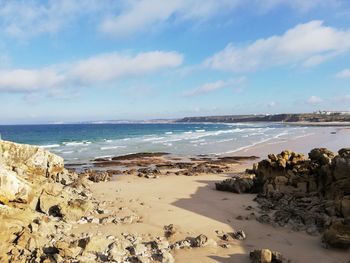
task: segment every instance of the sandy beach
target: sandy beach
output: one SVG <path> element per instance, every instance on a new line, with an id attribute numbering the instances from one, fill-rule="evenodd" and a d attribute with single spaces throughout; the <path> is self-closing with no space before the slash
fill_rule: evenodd
<path id="1" fill-rule="evenodd" d="M 92 169 L 81 168 L 77 174 L 72 168 L 66 169 L 61 158 L 41 148 L 1 141 L 2 165 L 3 173 L 11 179 L 9 184 L 4 184 L 0 198 L 0 218 L 3 223 L 0 250 L 8 251 L 0 257 L 5 262 L 26 262 L 31 258 L 45 262 L 175 262 L 187 263 L 206 262 L 296 262 L 348 263 L 350 259 L 348 247 L 347 216 L 350 212 L 347 194 L 350 149 L 344 149 L 337 155 L 325 149 L 310 150 L 315 147 L 329 147 L 333 152 L 350 144 L 349 129 L 335 127 L 325 127 L 321 132 L 298 137 L 287 141 L 277 138 L 230 155 L 220 156 L 199 155 L 195 156 L 180 156 L 164 153 L 140 153 L 91 160 Z M 255 261 L 249 256 L 252 251 L 262 252 L 263 248 L 280 257 L 279 261 Z M 322 185 L 324 173 L 332 173 L 333 182 Z M 294 149 L 275 155 L 285 149 Z M 323 198 L 319 188 L 326 193 Z M 309 158 L 297 153 L 309 154 Z M 316 177 L 308 172 L 319 173 Z M 265 178 L 263 184 L 259 186 L 261 179 Z M 324 241 L 326 231 L 329 237 Z M 334 235 L 344 228 L 344 232 Z"/>
<path id="2" fill-rule="evenodd" d="M 348 252 L 334 249 L 324 249 L 319 235 L 312 236 L 302 232 L 294 232 L 289 228 L 275 227 L 257 222 L 254 218 L 246 220 L 238 220 L 237 216 L 248 217 L 252 212 L 256 213 L 257 205 L 253 200 L 256 195 L 252 194 L 238 194 L 215 191 L 215 183 L 223 180 L 232 174 L 205 174 L 197 176 L 181 176 L 171 175 L 154 179 L 139 178 L 134 174 L 115 177 L 113 181 L 94 184 L 92 188 L 93 195 L 102 202 L 107 201 L 111 202 L 107 209 L 117 212 L 124 207 L 143 218 L 141 223 L 119 226 L 112 229 L 108 226 L 104 227 L 96 225 L 92 228 L 85 225 L 74 230 L 78 232 L 93 231 L 100 231 L 106 233 L 120 234 L 124 232 L 140 234 L 145 237 L 163 235 L 165 225 L 174 224 L 177 230 L 176 235 L 170 237 L 172 241 L 180 240 L 190 236 L 197 236 L 202 233 L 214 240 L 217 245 L 196 249 L 176 251 L 174 255 L 177 262 L 250 262 L 248 255 L 250 250 L 262 248 L 269 248 L 280 252 L 292 262 L 323 262 L 331 263 L 348 262 L 350 257 Z M 349 129 L 325 128 L 324 132 L 294 139 L 293 141 L 277 141 L 260 145 L 235 153 L 235 155 L 256 155 L 263 158 L 269 153 L 277 153 L 285 149 L 292 149 L 306 154 L 313 147 L 328 147 L 333 150 L 350 144 Z M 220 234 L 234 231 L 237 230 L 244 230 L 248 238 L 243 241 L 231 240 L 228 248 L 219 247 L 221 243 Z M 233 172 L 242 172 L 247 168 L 251 166 L 254 161 L 247 161 L 233 166 Z M 330 133 L 336 130 L 336 134 Z"/>

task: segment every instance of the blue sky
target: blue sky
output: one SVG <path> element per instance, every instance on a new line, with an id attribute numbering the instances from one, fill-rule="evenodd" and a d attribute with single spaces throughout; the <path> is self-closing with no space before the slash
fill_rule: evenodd
<path id="1" fill-rule="evenodd" d="M 90 120 L 171 118 L 187 116 L 258 113 L 309 112 L 320 109 L 339 110 L 350 110 L 350 0 L 174 0 L 170 1 L 142 0 L 20 0 L 0 0 L 0 124 L 85 121 Z"/>

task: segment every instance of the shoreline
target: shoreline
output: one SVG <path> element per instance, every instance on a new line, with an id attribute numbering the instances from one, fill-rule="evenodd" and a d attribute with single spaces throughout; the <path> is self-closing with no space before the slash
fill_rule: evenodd
<path id="1" fill-rule="evenodd" d="M 43 255 L 51 257 L 51 253 L 67 256 L 73 253 L 84 262 L 94 262 L 102 256 L 129 259 L 146 260 L 161 255 L 162 260 L 154 262 L 170 262 L 203 263 L 226 262 L 250 263 L 249 252 L 258 249 L 270 249 L 278 252 L 293 263 L 315 262 L 326 263 L 349 263 L 349 251 L 325 247 L 321 240 L 321 232 L 296 229 L 289 225 L 280 226 L 276 224 L 259 221 L 265 212 L 256 199 L 257 194 L 241 192 L 237 193 L 218 191 L 216 183 L 221 183 L 226 179 L 239 178 L 243 180 L 253 176 L 246 169 L 252 170 L 253 164 L 272 153 L 277 154 L 286 149 L 306 154 L 314 147 L 328 147 L 334 151 L 350 145 L 350 130 L 324 127 L 318 133 L 287 140 L 276 137 L 276 141 L 263 143 L 227 156 L 217 156 L 199 155 L 194 156 L 169 155 L 165 153 L 142 153 L 95 160 L 93 169 L 84 169 L 78 173 L 64 169 L 63 159 L 37 147 L 15 144 L 3 141 L 3 154 L 9 173 L 15 173 L 17 177 L 23 176 L 23 169 L 29 173 L 35 170 L 35 176 L 24 177 L 30 182 L 23 181 L 26 190 L 18 192 L 24 194 L 23 199 L 6 213 L 12 216 L 0 217 L 5 222 L 2 231 L 18 230 L 18 223 L 23 221 L 23 228 L 31 226 L 28 230 L 9 234 L 9 239 L 4 234 L 2 246 L 6 246 L 11 238 L 18 235 L 11 244 L 18 247 L 17 240 L 25 247 L 35 248 L 35 244 L 30 243 L 34 234 L 40 236 L 40 231 L 33 234 L 33 224 L 40 218 L 40 227 L 46 229 L 44 241 L 43 246 L 50 244 L 50 250 L 43 250 Z M 31 200 L 30 209 L 23 202 L 24 198 L 33 198 L 27 192 L 27 185 L 35 186 L 37 196 Z M 18 151 L 25 151 L 23 163 L 18 160 Z M 50 233 L 56 224 L 60 225 L 58 234 Z M 7 200 L 3 199 L 0 209 L 7 209 Z M 234 237 L 237 232 L 244 233 L 242 239 Z M 15 224 L 17 228 L 6 230 L 10 224 Z M 72 248 L 83 241 L 88 244 Z M 38 160 L 43 161 L 38 170 L 37 164 Z M 195 240 L 204 240 L 198 246 Z M 45 224 L 49 224 L 51 228 L 45 228 Z M 37 170 L 43 174 L 38 177 Z M 303 158 L 295 153 L 296 158 Z M 21 169 L 13 169 L 18 165 Z"/>
<path id="2" fill-rule="evenodd" d="M 136 226 L 132 225 L 122 226 L 116 233 L 126 232 L 136 233 L 142 236 L 157 236 L 162 235 L 164 225 L 174 224 L 177 229 L 177 233 L 171 240 L 176 241 L 187 237 L 202 234 L 217 242 L 217 246 L 208 246 L 200 249 L 178 250 L 173 253 L 177 262 L 195 263 L 200 261 L 204 263 L 225 262 L 239 262 L 246 263 L 251 262 L 247 256 L 252 249 L 267 248 L 281 252 L 285 257 L 293 262 L 348 263 L 348 252 L 335 249 L 323 249 L 319 235 L 310 235 L 304 232 L 296 232 L 287 227 L 276 227 L 259 223 L 254 219 L 242 220 L 236 218 L 240 216 L 249 218 L 250 213 L 257 211 L 257 203 L 253 201 L 255 194 L 237 194 L 215 191 L 215 183 L 219 182 L 252 167 L 257 160 L 244 160 L 231 166 L 231 172 L 220 174 L 200 174 L 196 176 L 171 175 L 161 176 L 156 179 L 148 179 L 136 176 L 136 173 L 113 177 L 112 181 L 94 184 L 92 188 L 93 195 L 105 202 L 112 202 L 117 199 L 118 207 L 128 207 L 142 218 L 142 222 Z M 350 145 L 348 130 L 340 129 L 334 135 L 327 131 L 287 141 L 283 141 L 273 144 L 263 143 L 248 149 L 236 152 L 233 156 L 251 156 L 256 155 L 263 159 L 270 153 L 278 153 L 283 150 L 290 149 L 306 154 L 315 146 L 326 147 L 330 146 L 334 150 L 339 150 L 338 146 Z M 221 242 L 217 233 L 225 233 L 240 230 L 244 230 L 247 235 L 247 241 L 230 241 L 228 249 L 220 247 Z M 96 226 L 89 231 L 101 231 L 106 234 L 110 230 Z M 86 231 L 85 225 L 82 229 L 76 229 L 77 233 Z M 182 160 L 188 156 L 179 156 L 178 160 Z M 107 209 L 115 209 L 113 205 Z"/>

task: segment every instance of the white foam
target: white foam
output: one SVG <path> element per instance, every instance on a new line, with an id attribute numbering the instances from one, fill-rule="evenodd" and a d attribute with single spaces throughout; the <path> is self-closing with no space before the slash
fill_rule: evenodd
<path id="1" fill-rule="evenodd" d="M 148 142 L 151 141 L 149 142 L 161 140 L 165 138 L 163 137 L 149 137 L 151 138 L 146 138 L 141 141 Z"/>
<path id="2" fill-rule="evenodd" d="M 74 152 L 75 151 L 63 151 L 62 154 L 70 154 Z"/>
<path id="3" fill-rule="evenodd" d="M 79 141 L 81 142 L 77 141 L 73 141 L 71 142 L 64 142 L 62 143 L 66 146 L 77 146 L 91 144 L 91 142 L 89 141 Z"/>
<path id="4" fill-rule="evenodd" d="M 58 144 L 52 144 L 50 145 L 45 145 L 39 146 L 42 148 L 56 148 L 61 146 Z"/>
<path id="5" fill-rule="evenodd" d="M 293 138 L 293 139 L 297 139 L 310 136 L 315 135 L 315 133 L 307 133 L 309 134 L 300 135 Z"/>
<path id="6" fill-rule="evenodd" d="M 100 147 L 100 150 L 108 150 L 122 148 L 126 148 L 126 146 L 110 146 L 108 147 Z"/>

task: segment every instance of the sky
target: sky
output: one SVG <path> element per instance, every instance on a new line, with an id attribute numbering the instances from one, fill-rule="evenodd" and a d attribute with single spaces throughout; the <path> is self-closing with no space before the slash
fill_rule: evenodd
<path id="1" fill-rule="evenodd" d="M 105 120 L 176 118 L 188 116 L 239 114 L 263 114 L 312 112 L 318 110 L 350 110 L 350 0 L 132 0 L 0 0 L 0 124 L 51 123 Z"/>

